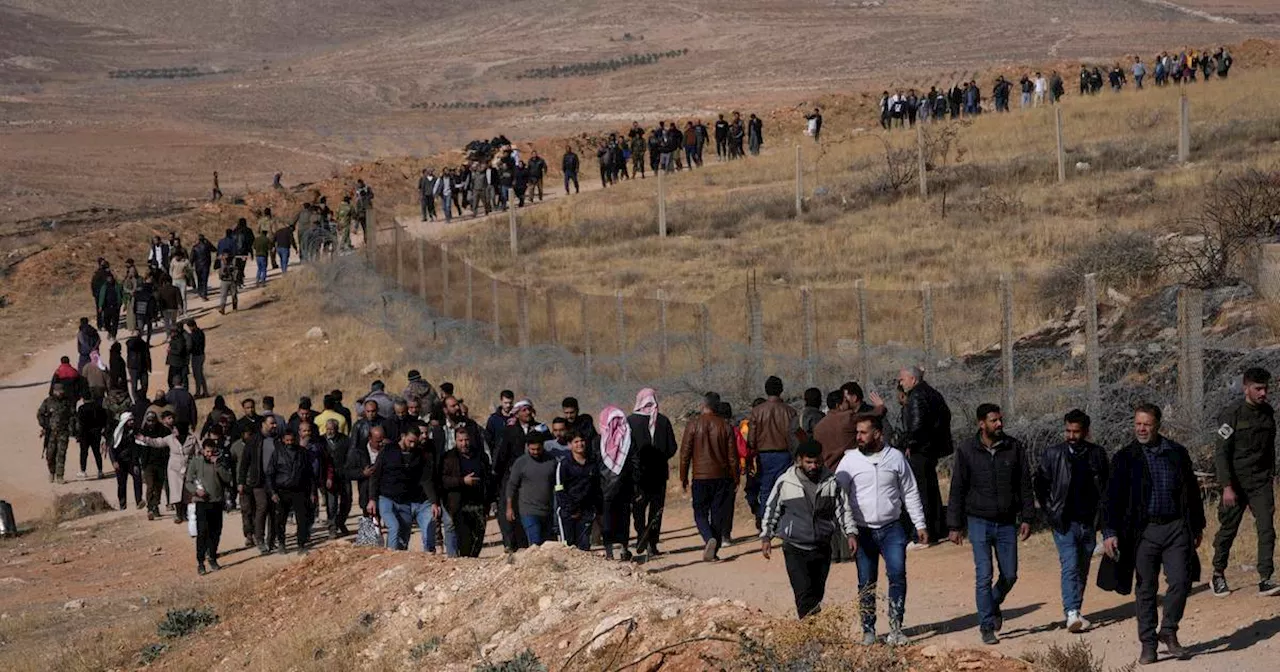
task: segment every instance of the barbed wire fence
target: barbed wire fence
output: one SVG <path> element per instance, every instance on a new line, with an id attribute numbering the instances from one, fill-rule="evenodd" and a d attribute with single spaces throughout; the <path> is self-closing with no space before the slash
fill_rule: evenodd
<path id="1" fill-rule="evenodd" d="M 1075 407 L 1093 415 L 1095 440 L 1115 450 L 1129 440 L 1133 406 L 1147 401 L 1163 407 L 1167 433 L 1196 449 L 1211 445 L 1216 412 L 1239 395 L 1239 376 L 1248 365 L 1280 370 L 1280 349 L 1243 348 L 1205 334 L 1205 326 L 1228 301 L 1252 297 L 1247 287 L 1206 290 L 1177 286 L 1159 291 L 1144 330 L 1122 330 L 1099 319 L 1114 307 L 1101 301 L 1094 276 L 1086 276 L 1080 306 L 1061 324 L 1017 337 L 1015 313 L 1032 301 L 1011 278 L 978 285 L 923 285 L 913 290 L 872 290 L 859 280 L 846 289 L 764 285 L 747 273 L 741 286 L 698 302 L 676 300 L 660 289 L 651 296 L 588 292 L 540 280 L 513 282 L 482 269 L 442 244 L 409 236 L 400 225 L 370 222 L 363 256 L 394 287 L 417 298 L 432 316 L 431 328 L 460 329 L 495 352 L 513 353 L 517 361 L 504 385 L 518 385 L 524 395 L 566 394 L 569 389 L 593 390 L 607 401 L 626 404 L 638 387 L 653 386 L 691 411 L 704 391 L 717 390 L 740 411 L 763 392 L 763 378 L 775 374 L 787 382 L 789 398 L 810 386 L 828 391 L 851 379 L 886 398 L 893 424 L 899 420 L 895 381 L 900 368 L 918 364 L 951 406 L 956 437 L 975 431 L 974 411 L 981 402 L 999 403 L 1005 411 L 1007 431 L 1038 450 L 1059 440 L 1062 414 Z M 551 380 L 567 389 L 547 389 Z M 1214 294 L 1207 308 L 1206 291 Z"/>

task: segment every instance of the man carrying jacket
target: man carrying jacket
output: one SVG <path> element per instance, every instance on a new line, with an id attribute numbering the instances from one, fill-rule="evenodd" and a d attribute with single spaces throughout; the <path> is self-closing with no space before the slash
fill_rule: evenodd
<path id="1" fill-rule="evenodd" d="M 1201 544 L 1205 520 L 1201 493 L 1188 450 L 1160 434 L 1161 410 L 1153 404 L 1140 404 L 1134 411 L 1134 441 L 1113 456 L 1103 515 L 1104 561 L 1099 573 L 1099 587 L 1127 595 L 1136 575 L 1135 603 L 1139 637 L 1142 647 L 1139 665 L 1157 662 L 1157 645 L 1162 642 L 1170 655 L 1186 661 L 1192 654 L 1178 642 L 1177 631 L 1192 584 L 1200 572 L 1196 550 Z M 1157 633 L 1157 594 L 1162 566 L 1168 583 L 1163 602 L 1163 620 Z"/>
<path id="2" fill-rule="evenodd" d="M 835 472 L 835 478 L 848 497 L 857 529 L 856 561 L 858 573 L 858 589 L 864 646 L 876 642 L 876 597 L 880 558 L 883 557 L 889 583 L 888 596 L 889 634 L 884 641 L 891 646 L 905 645 L 909 641 L 902 630 L 907 589 L 906 572 L 907 532 L 899 522 L 905 508 L 921 541 L 927 542 L 928 536 L 916 483 L 906 459 L 900 451 L 886 444 L 883 439 L 883 420 L 877 415 L 862 415 L 856 421 L 857 450 L 846 451 Z"/>
<path id="3" fill-rule="evenodd" d="M 765 504 L 760 536 L 762 555 L 768 561 L 771 557 L 772 538 L 781 536 L 786 568 L 793 592 L 798 617 L 802 619 L 820 612 L 832 558 L 832 537 L 838 529 L 846 535 L 850 554 L 857 551 L 857 529 L 846 491 L 838 483 L 835 474 L 824 466 L 821 460 L 821 446 L 812 441 L 806 441 L 797 448 L 798 464 L 784 471 L 770 490 Z"/>
<path id="4" fill-rule="evenodd" d="M 748 418 L 747 444 L 750 456 L 758 456 L 760 475 L 760 510 L 763 511 L 765 501 L 772 491 L 774 482 L 792 463 L 792 457 L 798 441 L 799 423 L 798 413 L 781 398 L 783 383 L 777 376 L 770 376 L 765 383 L 766 402 L 752 408 Z"/>
<path id="5" fill-rule="evenodd" d="M 1230 552 L 1246 508 L 1251 511 L 1255 520 L 1258 544 L 1256 562 L 1259 575 L 1258 591 L 1261 596 L 1280 595 L 1280 585 L 1273 580 L 1275 535 L 1274 522 L 1274 494 L 1276 425 L 1273 410 L 1267 400 L 1271 375 L 1266 369 L 1250 368 L 1243 375 L 1243 398 L 1228 406 L 1219 416 L 1218 437 L 1214 460 L 1217 481 L 1223 488 L 1218 514 L 1220 525 L 1214 539 L 1213 573 L 1211 584 L 1215 597 L 1225 597 L 1230 591 L 1224 575 Z"/>
<path id="6" fill-rule="evenodd" d="M 317 502 L 313 483 L 314 479 L 310 456 L 298 442 L 296 434 L 287 430 L 281 436 L 281 443 L 265 461 L 266 466 L 264 476 L 267 493 L 275 507 L 272 534 L 281 554 L 286 553 L 285 536 L 287 520 L 291 511 L 294 515 L 297 550 L 298 555 L 306 554 L 310 535 L 310 512 Z"/>
<path id="7" fill-rule="evenodd" d="M 951 413 L 942 395 L 924 380 L 922 371 L 917 365 L 900 370 L 898 381 L 900 389 L 907 395 L 902 415 L 903 429 L 901 447 L 911 465 L 921 496 L 930 538 L 939 541 L 948 533 L 947 525 L 937 472 L 938 461 L 953 452 L 951 429 Z"/>
<path id="8" fill-rule="evenodd" d="M 1089 629 L 1091 623 L 1081 615 L 1083 596 L 1095 547 L 1101 499 L 1106 490 L 1109 468 L 1106 452 L 1102 447 L 1088 441 L 1091 417 L 1076 408 L 1064 416 L 1065 442 L 1047 448 L 1039 461 L 1033 480 L 1037 500 L 1052 528 L 1061 568 L 1061 590 L 1067 630 L 1076 633 Z"/>
<path id="9" fill-rule="evenodd" d="M 1017 542 L 1030 537 L 1030 521 L 1034 514 L 1034 496 L 1026 450 L 1022 443 L 1004 434 L 1001 409 L 994 404 L 984 403 L 977 407 L 978 433 L 957 450 L 952 469 L 952 480 L 947 517 L 950 541 L 958 545 L 966 531 L 972 545 L 975 564 L 975 592 L 981 637 L 984 644 L 993 645 L 999 641 L 995 633 L 1003 627 L 1001 605 L 1017 580 Z M 1000 573 L 993 586 L 993 552 Z"/>
<path id="10" fill-rule="evenodd" d="M 715 561 L 720 547 L 728 536 L 731 523 L 733 498 L 739 479 L 739 461 L 733 428 L 717 413 L 722 401 L 717 393 L 710 392 L 705 395 L 700 414 L 686 425 L 680 448 L 679 472 L 682 490 L 688 493 L 692 474 L 692 496 L 693 518 L 704 543 L 703 561 Z"/>
<path id="11" fill-rule="evenodd" d="M 201 575 L 222 569 L 217 560 L 222 528 L 225 492 L 232 486 L 233 478 L 227 466 L 218 459 L 219 446 L 217 439 L 207 439 L 203 442 L 201 455 L 190 461 L 185 478 L 185 488 L 191 492 L 194 503 L 197 529 L 196 545 L 197 571 Z M 208 569 L 204 566 L 207 557 Z"/>

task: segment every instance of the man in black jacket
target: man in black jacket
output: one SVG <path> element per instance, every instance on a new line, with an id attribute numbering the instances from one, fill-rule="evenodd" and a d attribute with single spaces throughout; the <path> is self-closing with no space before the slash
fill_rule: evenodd
<path id="1" fill-rule="evenodd" d="M 1089 629 L 1091 623 L 1081 615 L 1083 596 L 1096 543 L 1096 534 L 1102 495 L 1106 492 L 1109 468 L 1106 452 L 1102 447 L 1088 441 L 1090 417 L 1076 408 L 1065 415 L 1065 442 L 1046 448 L 1040 460 L 1033 478 L 1037 500 L 1051 525 L 1061 567 L 1061 590 L 1067 630 L 1076 633 Z"/>
<path id="2" fill-rule="evenodd" d="M 646 388 L 638 393 L 634 412 L 627 417 L 632 443 L 631 450 L 636 453 L 638 467 L 632 505 L 632 514 L 636 532 L 636 551 L 652 557 L 657 556 L 669 474 L 669 460 L 676 454 L 678 447 L 671 422 L 668 417 L 659 412 L 656 397 L 652 389 Z"/>
<path id="3" fill-rule="evenodd" d="M 579 193 L 579 188 L 578 173 L 580 166 L 580 161 L 578 156 L 571 147 L 566 146 L 565 154 L 562 159 L 562 170 L 564 177 L 564 189 L 567 196 L 570 193 L 569 188 L 570 182 L 572 182 L 574 189 L 574 193 Z"/>
<path id="4" fill-rule="evenodd" d="M 188 353 L 190 366 L 195 385 L 195 394 L 197 398 L 209 396 L 208 388 L 204 373 L 206 339 L 203 330 L 197 325 L 196 320 L 192 319 L 185 322 L 189 332 L 186 336 L 188 347 Z"/>
<path id="5" fill-rule="evenodd" d="M 351 483 L 346 474 L 345 468 L 350 447 L 350 441 L 348 436 L 338 431 L 339 420 L 331 418 L 325 422 L 322 437 L 330 462 L 334 467 L 332 487 L 325 489 L 325 507 L 328 520 L 328 526 L 331 536 L 345 536 L 350 533 L 346 526 L 346 522 L 352 508 Z"/>
<path id="6" fill-rule="evenodd" d="M 938 461 L 954 452 L 951 431 L 951 413 L 943 396 L 923 379 L 923 372 L 917 365 L 901 369 L 898 380 L 899 388 L 907 394 L 902 416 L 903 427 L 901 448 L 907 457 L 918 485 L 930 539 L 941 540 L 948 534 L 937 471 Z"/>
<path id="7" fill-rule="evenodd" d="M 544 188 L 543 190 L 544 178 L 548 169 L 546 161 L 535 151 L 533 151 L 527 164 L 527 169 L 530 203 L 536 198 L 540 203 L 544 197 Z"/>
<path id="8" fill-rule="evenodd" d="M 440 471 L 446 529 L 445 533 L 446 553 L 452 556 L 478 557 L 483 546 L 488 509 L 496 495 L 492 483 L 488 457 L 472 441 L 473 433 L 463 426 L 455 427 L 454 448 L 442 454 Z M 452 528 L 456 541 L 451 551 L 448 526 Z"/>
<path id="9" fill-rule="evenodd" d="M 215 249 L 203 234 L 199 234 L 197 243 L 191 248 L 191 258 L 195 273 L 197 285 L 196 289 L 202 300 L 208 300 L 208 282 Z"/>
<path id="10" fill-rule="evenodd" d="M 1113 456 L 1103 515 L 1103 546 L 1106 557 L 1099 573 L 1099 586 L 1126 595 L 1137 574 L 1135 597 L 1139 638 L 1143 647 L 1138 663 L 1147 665 L 1157 661 L 1157 643 L 1163 643 L 1172 656 L 1185 660 L 1192 654 L 1178 642 L 1177 631 L 1192 584 L 1200 570 L 1196 551 L 1202 540 L 1205 518 L 1199 486 L 1189 453 L 1184 447 L 1160 435 L 1161 412 L 1158 406 L 1143 403 L 1134 410 L 1134 441 Z M 1157 596 L 1160 568 L 1164 568 L 1167 588 L 1163 603 L 1163 621 L 1157 634 Z"/>
<path id="11" fill-rule="evenodd" d="M 526 451 L 526 435 L 540 430 L 535 418 L 535 410 L 530 401 L 525 398 L 515 403 L 512 411 L 516 421 L 506 427 L 493 456 L 494 482 L 499 495 L 497 519 L 506 551 L 511 552 L 528 547 L 528 541 L 523 528 L 520 524 L 509 521 L 503 513 L 507 507 L 507 482 L 511 466 Z"/>
<path id="12" fill-rule="evenodd" d="M 722 160 L 728 158 L 728 142 L 729 124 L 725 119 L 723 114 L 720 114 L 714 125 L 714 135 L 717 157 Z"/>
<path id="13" fill-rule="evenodd" d="M 1232 546 L 1246 507 L 1254 516 L 1257 533 L 1257 564 L 1260 596 L 1272 596 L 1280 593 L 1280 585 L 1273 580 L 1275 535 L 1274 522 L 1274 492 L 1276 427 L 1273 408 L 1266 402 L 1271 375 L 1266 369 L 1250 368 L 1243 373 L 1243 397 L 1220 412 L 1215 461 L 1216 480 L 1223 488 L 1218 513 L 1220 527 L 1214 539 L 1213 576 L 1211 581 L 1214 595 L 1220 597 L 1231 593 L 1224 575 Z"/>
<path id="14" fill-rule="evenodd" d="M 147 399 L 148 383 L 152 364 L 149 344 L 136 334 L 128 339 L 125 344 L 126 354 L 126 364 L 130 396 L 134 404 Z"/>
<path id="15" fill-rule="evenodd" d="M 285 538 L 286 524 L 291 510 L 294 514 L 297 549 L 298 554 L 306 554 L 310 534 L 310 512 L 318 502 L 313 485 L 314 481 L 310 457 L 297 440 L 297 435 L 287 429 L 281 436 L 282 445 L 275 450 L 266 462 L 264 477 L 265 487 L 275 507 L 272 535 L 278 545 L 280 553 L 286 553 Z"/>
<path id="16" fill-rule="evenodd" d="M 429 441 L 423 441 L 419 427 L 409 426 L 402 434 L 398 445 L 390 446 L 379 452 L 370 477 L 370 501 L 365 508 L 370 515 L 376 510 L 387 527 L 387 549 L 407 550 L 412 524 L 416 521 L 421 534 L 423 551 L 435 554 L 435 523 L 440 515 L 435 454 Z"/>
<path id="17" fill-rule="evenodd" d="M 995 633 L 1002 628 L 1003 621 L 1000 607 L 1017 580 L 1017 542 L 1030 537 L 1030 521 L 1034 515 L 1034 495 L 1026 450 L 1022 443 L 1004 434 L 1001 409 L 994 404 L 984 403 L 977 407 L 978 433 L 956 451 L 952 469 L 952 480 L 947 517 L 950 541 L 959 545 L 966 530 L 974 551 L 976 599 L 980 631 L 984 644 L 993 645 L 999 641 Z M 992 553 L 999 569 L 999 576 L 993 586 Z"/>
<path id="18" fill-rule="evenodd" d="M 386 443 L 384 430 L 379 426 L 373 426 L 360 444 L 352 443 L 347 453 L 343 471 L 346 479 L 350 482 L 355 482 L 357 487 L 358 503 L 361 511 L 366 511 L 371 500 L 369 485 L 375 459 Z"/>
<path id="19" fill-rule="evenodd" d="M 166 360 L 166 364 L 168 368 L 166 383 L 171 386 L 180 381 L 185 386 L 188 380 L 189 354 L 189 346 L 181 327 L 177 326 L 169 327 Z"/>
<path id="20" fill-rule="evenodd" d="M 363 403 L 361 417 L 357 419 L 352 426 L 350 434 L 351 450 L 354 451 L 365 447 L 369 440 L 372 431 L 375 427 L 383 429 L 381 436 L 385 438 L 387 434 L 385 429 L 386 419 L 379 414 L 377 401 L 368 400 Z"/>

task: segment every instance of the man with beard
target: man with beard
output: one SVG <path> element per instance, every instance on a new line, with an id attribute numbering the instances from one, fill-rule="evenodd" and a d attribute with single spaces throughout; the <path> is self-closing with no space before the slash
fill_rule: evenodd
<path id="1" fill-rule="evenodd" d="M 313 472 L 310 458 L 294 433 L 286 430 L 281 437 L 281 444 L 265 460 L 264 481 L 268 495 L 274 506 L 274 512 L 271 536 L 282 554 L 286 552 L 286 525 L 291 511 L 295 520 L 296 550 L 299 555 L 306 554 L 310 536 L 309 514 L 311 509 L 316 504 Z"/>
<path id="2" fill-rule="evenodd" d="M 845 453 L 836 470 L 836 478 L 852 504 L 852 514 L 857 527 L 857 546 L 855 556 L 858 573 L 858 589 L 864 646 L 876 642 L 876 597 L 880 559 L 884 558 L 885 572 L 889 581 L 888 596 L 889 633 L 885 641 L 893 647 L 909 643 L 902 629 L 907 589 L 906 566 L 907 532 L 899 522 L 905 508 L 922 543 L 927 543 L 928 535 L 915 480 L 905 457 L 900 451 L 883 441 L 883 421 L 880 416 L 864 415 L 856 419 L 856 449 Z"/>
<path id="3" fill-rule="evenodd" d="M 329 418 L 323 424 L 322 439 L 328 455 L 328 461 L 333 467 L 332 483 L 325 490 L 325 507 L 328 520 L 327 525 L 331 537 L 339 537 L 351 534 L 346 526 L 346 521 L 350 514 L 352 504 L 350 480 L 346 476 L 345 467 L 350 446 L 350 438 L 339 431 L 339 419 Z"/>
<path id="4" fill-rule="evenodd" d="M 548 169 L 546 161 L 535 151 L 533 151 L 527 164 L 527 168 L 529 192 L 529 201 L 532 203 L 535 198 L 539 202 L 543 201 L 544 197 L 544 179 Z"/>
<path id="5" fill-rule="evenodd" d="M 574 397 L 566 397 L 561 401 L 562 417 L 566 421 L 568 429 L 581 433 L 589 442 L 595 435 L 594 421 L 590 415 L 581 413 L 578 400 Z"/>
<path id="6" fill-rule="evenodd" d="M 185 477 L 185 484 L 195 505 L 195 515 L 197 531 L 196 542 L 197 572 L 201 575 L 222 569 L 217 561 L 223 521 L 225 491 L 232 487 L 233 479 L 229 469 L 219 461 L 217 440 L 207 439 L 202 444 L 201 456 L 190 461 Z M 209 565 L 206 570 L 206 557 Z"/>
<path id="7" fill-rule="evenodd" d="M 637 470 L 632 512 L 637 537 L 636 551 L 652 557 L 659 555 L 658 544 L 660 537 L 669 473 L 669 461 L 676 453 L 678 448 L 671 422 L 668 417 L 660 413 L 656 393 L 650 388 L 643 388 L 637 395 L 633 413 L 627 418 L 632 439 L 632 450 L 637 456 Z"/>
<path id="8" fill-rule="evenodd" d="M 483 546 L 488 509 L 494 497 L 489 461 L 485 454 L 472 440 L 473 435 L 461 425 L 454 429 L 453 447 L 442 455 L 440 472 L 445 526 L 446 552 L 465 557 L 478 557 Z M 452 547 L 449 542 L 450 529 L 456 540 Z"/>
<path id="9" fill-rule="evenodd" d="M 951 430 L 951 413 L 942 395 L 925 381 L 923 372 L 918 366 L 903 368 L 899 373 L 898 386 L 906 395 L 906 403 L 903 407 L 901 447 L 910 462 L 920 492 L 930 538 L 939 540 L 948 533 L 937 473 L 938 461 L 953 453 Z"/>
<path id="10" fill-rule="evenodd" d="M 772 540 L 776 536 L 781 538 L 786 568 L 793 592 L 797 616 L 802 619 L 820 612 L 832 559 L 832 537 L 838 529 L 846 535 L 849 553 L 856 552 L 858 534 L 847 493 L 838 483 L 835 474 L 824 466 L 821 459 L 822 448 L 815 442 L 807 440 L 797 448 L 797 464 L 785 471 L 775 482 L 766 499 L 760 536 L 762 555 L 767 560 L 771 559 Z"/>
<path id="11" fill-rule="evenodd" d="M 514 392 L 510 390 L 501 390 L 499 397 L 499 403 L 486 421 L 485 430 L 485 442 L 491 454 L 495 452 L 502 441 L 511 416 L 514 403 Z"/>
<path id="12" fill-rule="evenodd" d="M 728 537 L 732 519 L 732 502 L 740 477 L 739 460 L 734 431 L 726 419 L 719 414 L 721 403 L 720 396 L 712 391 L 705 395 L 700 414 L 687 423 L 680 447 L 679 474 L 682 491 L 689 492 L 691 475 L 693 518 L 704 543 L 703 561 L 714 561 L 723 542 Z"/>
<path id="13" fill-rule="evenodd" d="M 194 268 L 196 280 L 196 290 L 203 301 L 208 299 L 208 282 L 214 254 L 214 247 L 203 234 L 199 234 L 196 244 L 191 247 L 191 260 Z"/>
<path id="14" fill-rule="evenodd" d="M 498 521 L 505 549 L 509 553 L 528 546 L 528 541 L 523 528 L 517 521 L 510 520 L 505 514 L 510 504 L 508 485 L 508 479 L 512 466 L 519 457 L 525 453 L 528 435 L 542 429 L 535 419 L 535 409 L 529 400 L 523 399 L 513 405 L 514 422 L 506 426 L 493 457 L 494 481 L 499 493 Z"/>
<path id="15" fill-rule="evenodd" d="M 995 645 L 999 640 L 996 634 L 1003 626 L 1001 606 L 1017 580 L 1018 558 L 1017 543 L 1030 537 L 1030 522 L 1035 515 L 1034 496 L 1026 450 L 1021 442 L 1004 434 L 1001 409 L 994 404 L 984 403 L 977 407 L 978 433 L 956 451 L 952 469 L 952 482 L 947 516 L 950 542 L 960 545 L 965 531 L 972 545 L 975 564 L 975 591 L 980 633 L 984 644 Z M 993 553 L 1000 573 L 993 586 Z"/>

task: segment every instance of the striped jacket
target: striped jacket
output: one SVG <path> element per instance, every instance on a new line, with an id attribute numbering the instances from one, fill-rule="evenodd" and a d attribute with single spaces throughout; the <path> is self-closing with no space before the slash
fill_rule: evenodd
<path id="1" fill-rule="evenodd" d="M 846 535 L 856 535 L 857 529 L 845 489 L 840 487 L 833 472 L 824 467 L 812 499 L 807 496 L 803 482 L 809 480 L 797 465 L 784 472 L 776 482 L 768 498 L 762 518 L 761 539 L 767 540 L 777 536 L 787 544 L 804 549 L 813 549 L 827 545 L 838 524 Z"/>

